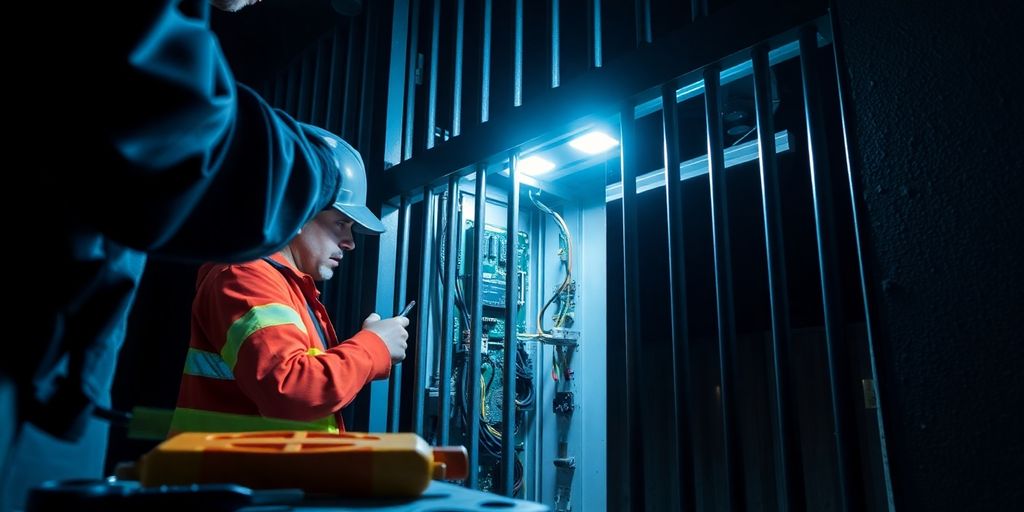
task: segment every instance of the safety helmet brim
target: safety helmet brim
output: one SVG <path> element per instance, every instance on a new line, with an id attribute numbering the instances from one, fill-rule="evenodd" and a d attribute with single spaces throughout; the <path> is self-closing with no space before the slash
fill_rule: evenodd
<path id="1" fill-rule="evenodd" d="M 354 221 L 353 230 L 358 233 L 372 235 L 378 235 L 385 232 L 386 228 L 382 221 L 373 214 L 366 206 L 362 205 L 345 204 L 340 202 L 336 202 L 331 206 L 335 209 L 346 215 Z"/>

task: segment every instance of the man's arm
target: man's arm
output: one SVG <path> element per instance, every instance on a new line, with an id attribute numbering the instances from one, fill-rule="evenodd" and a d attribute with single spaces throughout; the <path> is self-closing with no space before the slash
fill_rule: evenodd
<path id="1" fill-rule="evenodd" d="M 325 131 L 298 122 L 271 107 L 249 88 L 236 84 L 215 35 L 209 29 L 205 9 L 196 7 L 196 2 L 165 1 L 118 4 L 119 18 L 137 26 L 114 30 L 107 49 L 83 57 L 103 79 L 65 98 L 89 125 L 81 132 L 85 138 L 85 154 L 75 154 L 72 164 L 60 167 L 64 177 L 59 181 L 73 201 L 77 216 L 116 242 L 135 249 L 199 261 L 244 261 L 270 253 L 284 245 L 306 221 L 327 205 L 338 190 L 339 180 Z"/>
<path id="2" fill-rule="evenodd" d="M 343 343 L 325 351 L 302 319 L 305 312 L 291 303 L 289 290 L 283 280 L 256 267 L 245 264 L 230 266 L 205 281 L 198 292 L 206 297 L 196 306 L 208 320 L 203 327 L 232 371 L 239 387 L 258 407 L 262 416 L 307 421 L 326 416 L 349 404 L 366 384 L 390 374 L 391 358 L 388 348 L 377 334 L 365 329 Z"/>

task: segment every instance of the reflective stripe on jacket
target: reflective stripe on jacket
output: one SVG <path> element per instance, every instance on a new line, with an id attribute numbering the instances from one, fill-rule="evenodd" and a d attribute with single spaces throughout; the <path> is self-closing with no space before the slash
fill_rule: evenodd
<path id="1" fill-rule="evenodd" d="M 191 336 L 171 432 L 193 431 L 298 430 L 343 431 L 344 427 L 336 413 L 351 401 L 366 384 L 389 375 L 391 362 L 387 347 L 376 334 L 365 329 L 340 344 L 324 307 L 318 300 L 319 293 L 311 277 L 293 268 L 280 252 L 271 258 L 287 267 L 280 272 L 262 259 L 237 265 L 207 264 L 200 269 L 192 312 Z M 313 321 L 318 321 L 327 339 L 321 342 Z M 317 319 L 310 318 L 307 302 Z"/>

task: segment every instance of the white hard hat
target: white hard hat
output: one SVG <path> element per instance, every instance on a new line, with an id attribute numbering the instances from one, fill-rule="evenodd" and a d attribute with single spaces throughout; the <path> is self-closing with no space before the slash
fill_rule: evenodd
<path id="1" fill-rule="evenodd" d="M 364 165 L 360 155 L 353 147 L 343 140 L 332 135 L 324 135 L 324 140 L 334 149 L 333 156 L 341 174 L 341 185 L 332 207 L 351 218 L 355 224 L 353 230 L 365 234 L 381 234 L 386 230 L 385 226 L 377 216 L 366 206 L 367 192 L 367 180 Z"/>

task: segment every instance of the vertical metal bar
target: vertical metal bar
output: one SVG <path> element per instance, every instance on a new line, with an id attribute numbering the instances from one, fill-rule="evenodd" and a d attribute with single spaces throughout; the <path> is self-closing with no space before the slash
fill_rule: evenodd
<path id="1" fill-rule="evenodd" d="M 441 4 L 441 0 L 433 0 L 433 9 L 431 21 L 431 29 L 430 52 L 428 68 L 428 93 L 427 116 L 427 123 L 425 147 L 428 149 L 434 148 L 435 144 L 437 90 L 438 72 L 437 67 L 439 56 L 439 31 Z"/>
<path id="2" fill-rule="evenodd" d="M 506 268 L 505 297 L 505 329 L 503 371 L 503 420 L 501 469 L 502 493 L 507 496 L 513 496 L 514 487 L 515 439 L 515 405 L 516 375 L 515 368 L 518 344 L 516 321 L 518 314 L 518 291 L 516 286 L 518 282 L 517 254 L 519 195 L 518 155 L 514 153 L 509 156 L 509 168 L 510 188 L 508 194 L 506 225 L 506 252 L 505 256 Z"/>
<path id="3" fill-rule="evenodd" d="M 601 11 L 601 0 L 592 0 L 591 9 L 592 18 L 591 22 L 592 42 L 591 51 L 593 60 L 592 64 L 594 68 L 601 68 L 603 65 L 602 48 Z"/>
<path id="4" fill-rule="evenodd" d="M 538 501 L 542 500 L 543 486 L 546 481 L 544 477 L 551 478 L 552 472 L 544 470 L 546 455 L 543 449 L 535 449 L 524 452 L 524 483 L 528 481 L 523 498 Z M 549 431 L 544 428 L 545 422 L 544 414 L 532 414 L 528 419 L 528 429 L 532 429 L 534 446 L 551 446 L 551 442 L 545 443 L 546 438 L 554 438 L 557 443 L 558 432 L 551 432 L 552 435 L 544 435 Z M 543 365 L 535 362 L 529 377 L 535 383 L 534 390 L 534 407 L 543 402 L 546 380 Z M 544 233 L 544 222 L 540 215 L 531 215 L 526 229 L 530 233 Z M 533 247 L 528 248 L 532 258 L 540 260 L 540 247 L 543 241 L 537 240 Z M 539 275 L 544 273 L 538 262 L 538 267 L 529 267 L 539 269 L 534 274 L 535 283 L 540 283 L 544 279 Z M 541 345 L 536 345 L 535 353 L 542 358 L 544 353 Z M 532 294 L 527 296 L 528 290 L 523 290 L 525 299 L 529 296 L 532 300 L 537 296 L 535 291 L 529 290 Z M 601 166 L 603 172 L 607 168 L 608 162 Z M 540 284 L 535 284 L 535 289 L 543 289 Z M 538 252 L 533 252 L 535 246 Z M 532 467 L 532 472 L 526 469 Z M 529 287 L 528 281 L 524 286 Z M 553 386 L 552 391 L 557 387 Z"/>
<path id="5" fill-rule="evenodd" d="M 627 501 L 637 510 L 645 510 L 644 451 L 642 392 L 639 374 L 639 364 L 641 332 L 639 302 L 639 253 L 638 244 L 635 151 L 636 153 L 634 107 L 630 102 L 620 111 L 620 171 L 623 191 L 622 202 L 624 282 L 626 382 L 627 414 L 625 421 L 629 450 L 628 462 L 626 471 L 628 482 Z"/>
<path id="6" fill-rule="evenodd" d="M 438 338 L 441 342 L 440 355 L 438 415 L 439 421 L 439 431 L 438 444 L 444 446 L 448 444 L 450 414 L 451 410 L 450 393 L 452 358 L 452 346 L 459 341 L 454 332 L 454 320 L 457 314 L 454 303 L 456 291 L 456 263 L 458 259 L 457 245 L 459 200 L 458 175 L 450 175 L 447 191 L 448 196 L 446 216 L 447 230 L 444 242 L 444 293 L 442 333 Z"/>
<path id="7" fill-rule="evenodd" d="M 824 113 L 821 106 L 820 87 L 817 75 L 817 32 L 815 27 L 809 26 L 801 30 L 799 44 L 804 103 L 807 130 L 809 158 L 821 281 L 829 375 L 835 436 L 841 510 L 861 510 L 863 501 L 857 484 L 859 472 L 856 461 L 856 448 L 853 444 L 856 429 L 849 406 L 848 378 L 845 363 L 847 351 L 843 327 L 839 266 L 830 172 L 825 135 Z"/>
<path id="8" fill-rule="evenodd" d="M 424 420 L 425 382 L 427 375 L 427 359 L 430 355 L 427 351 L 427 341 L 430 335 L 430 316 L 432 291 L 431 286 L 434 271 L 433 260 L 433 227 L 435 220 L 435 194 L 429 185 L 423 188 L 423 241 L 418 308 L 418 329 L 414 388 L 413 431 L 422 437 L 424 433 Z"/>
<path id="9" fill-rule="evenodd" d="M 670 472 L 670 482 L 680 483 L 670 487 L 670 510 L 696 510 L 695 489 L 695 457 L 693 444 L 689 390 L 690 386 L 689 374 L 690 362 L 685 271 L 686 265 L 683 220 L 682 182 L 679 178 L 680 157 L 678 115 L 676 104 L 676 83 L 672 81 L 662 86 L 663 135 L 666 188 L 666 205 L 669 254 L 669 271 L 672 324 L 672 372 L 674 400 L 671 408 L 672 417 L 666 431 L 679 433 L 671 446 L 673 463 Z"/>
<path id="10" fill-rule="evenodd" d="M 636 40 L 636 46 L 638 47 L 652 42 L 651 15 L 651 11 L 650 0 L 636 0 L 634 7 L 635 20 Z"/>
<path id="11" fill-rule="evenodd" d="M 358 37 L 360 26 L 356 18 L 348 17 L 348 35 L 345 77 L 342 100 L 342 109 L 339 133 L 345 140 L 353 140 L 357 134 L 353 133 L 353 122 L 361 109 L 357 94 L 361 73 L 357 73 L 359 61 L 364 55 L 364 45 L 359 44 L 360 38 Z M 362 148 L 365 152 L 368 148 Z"/>
<path id="12" fill-rule="evenodd" d="M 483 312 L 482 301 L 482 262 L 484 250 L 486 191 L 486 164 L 480 163 L 476 171 L 476 179 L 474 217 L 474 256 L 472 264 L 473 268 L 472 322 L 470 338 L 470 363 L 466 379 L 469 390 L 469 417 L 467 421 L 469 429 L 469 462 L 470 474 L 466 481 L 467 487 L 478 489 L 479 469 L 479 436 L 481 408 L 480 399 L 481 391 L 480 387 L 481 345 L 483 334 L 482 316 Z"/>
<path id="13" fill-rule="evenodd" d="M 551 6 L 550 18 L 551 22 L 551 39 L 550 43 L 551 65 L 551 88 L 557 88 L 560 84 L 560 4 L 559 0 L 550 0 Z"/>
<path id="14" fill-rule="evenodd" d="M 715 262 L 715 277 L 722 417 L 727 495 L 727 510 L 745 510 L 745 491 L 736 416 L 736 400 L 734 388 L 735 322 L 731 261 L 730 233 L 725 175 L 723 139 L 721 118 L 720 71 L 716 66 L 704 69 L 707 140 L 711 201 L 713 242 Z"/>
<path id="15" fill-rule="evenodd" d="M 377 98 L 383 96 L 378 90 L 377 84 L 378 74 L 377 70 L 379 65 L 378 52 L 381 46 L 379 34 L 384 20 L 381 12 L 384 3 L 376 2 L 368 4 L 362 17 L 363 35 L 361 48 L 362 60 L 359 74 L 361 78 L 360 82 L 357 133 L 359 143 L 358 148 L 367 153 L 377 150 L 373 147 L 375 138 L 379 147 L 379 139 L 374 133 L 375 118 L 381 118 L 377 108 L 380 102 Z M 370 275 L 360 273 L 361 280 L 366 280 L 362 277 Z"/>
<path id="16" fill-rule="evenodd" d="M 319 126 L 323 126 L 323 113 L 325 110 L 325 101 L 323 96 L 324 90 L 324 76 L 328 71 L 323 64 L 325 50 L 324 49 L 323 38 L 319 38 L 316 42 L 314 56 L 313 87 L 312 94 L 310 123 Z"/>
<path id="17" fill-rule="evenodd" d="M 513 43 L 513 105 L 517 107 L 522 104 L 523 70 L 523 0 L 515 0 L 514 26 Z"/>
<path id="18" fill-rule="evenodd" d="M 398 224 L 396 266 L 395 291 L 394 309 L 396 314 L 403 308 L 406 301 L 406 293 L 408 277 L 408 265 L 410 234 L 410 202 L 408 197 L 403 195 L 400 202 Z M 402 372 L 402 363 L 398 363 L 392 369 L 389 385 L 389 407 L 388 432 L 399 432 Z"/>
<path id="19" fill-rule="evenodd" d="M 465 24 L 465 0 L 456 0 L 456 12 L 455 35 L 453 66 L 452 116 L 452 127 L 451 136 L 455 137 L 461 134 L 462 83 L 463 71 L 463 55 Z"/>
<path id="20" fill-rule="evenodd" d="M 432 279 L 431 293 L 437 303 L 437 309 L 438 315 L 432 316 L 436 321 L 432 335 L 433 344 L 430 351 L 431 359 L 428 365 L 430 369 L 430 377 L 428 387 L 437 392 L 439 386 L 441 362 L 443 356 L 441 348 L 445 341 L 444 324 L 444 305 L 446 301 L 444 283 L 442 283 L 445 274 L 443 258 L 446 254 L 445 245 L 447 237 L 445 230 L 448 219 L 447 213 L 450 202 L 446 184 L 436 197 L 435 244 L 435 258 Z M 432 426 L 435 431 L 433 437 L 429 438 L 428 442 L 436 442 L 436 430 L 439 420 L 435 415 Z M 431 413 L 436 414 L 440 407 L 439 399 Z M 428 428 L 424 427 L 427 433 Z M 428 393 L 428 397 L 433 396 Z"/>
<path id="21" fill-rule="evenodd" d="M 311 121 L 311 112 L 313 72 L 314 63 L 312 61 L 315 53 L 310 49 L 308 49 L 302 54 L 301 61 L 298 103 L 298 110 L 296 117 L 298 120 L 307 123 Z"/>
<path id="22" fill-rule="evenodd" d="M 412 0 L 411 7 L 411 15 L 409 21 L 409 33 L 406 78 L 406 97 L 404 129 L 403 161 L 411 158 L 413 154 L 415 125 L 415 101 L 417 82 L 419 14 L 420 0 Z"/>
<path id="23" fill-rule="evenodd" d="M 492 27 L 492 0 L 483 0 L 483 12 L 481 42 L 481 89 L 480 120 L 482 124 L 489 120 L 490 80 Z"/>
<path id="24" fill-rule="evenodd" d="M 336 133 L 340 132 L 339 95 L 340 97 L 339 88 L 344 86 L 344 80 L 347 78 L 341 74 L 341 65 L 340 60 L 344 54 L 340 32 L 340 24 L 337 24 L 333 30 L 331 47 L 332 51 L 327 94 L 326 118 L 324 127 L 328 130 Z"/>
<path id="25" fill-rule="evenodd" d="M 895 510 L 895 506 L 886 440 L 886 431 L 884 418 L 885 410 L 881 401 L 879 377 L 875 355 L 874 332 L 871 301 L 872 294 L 865 255 L 869 241 L 860 219 L 860 213 L 864 207 L 859 185 L 861 183 L 853 162 L 853 143 L 850 139 L 848 121 L 849 115 L 847 99 L 850 93 L 847 80 L 845 55 L 837 41 L 841 40 L 840 33 L 841 29 L 836 19 L 834 2 L 830 2 L 831 13 L 829 17 L 833 41 L 832 46 L 837 84 L 841 126 L 843 137 L 847 184 L 851 200 L 851 213 L 853 224 L 859 274 L 865 320 L 868 349 L 871 371 L 875 384 L 874 391 L 880 403 L 876 410 L 876 417 L 879 434 L 881 458 L 889 511 Z"/>
<path id="26" fill-rule="evenodd" d="M 402 162 L 403 130 L 406 74 L 409 27 L 410 0 L 394 0 L 392 3 L 391 32 L 386 85 L 387 97 L 384 120 L 384 149 L 383 160 L 385 168 Z M 335 34 L 335 45 L 337 45 L 337 28 Z M 373 65 L 381 65 L 377 61 Z"/>
<path id="27" fill-rule="evenodd" d="M 776 448 L 778 488 L 778 505 L 780 511 L 805 509 L 797 420 L 791 398 L 789 354 L 791 336 L 789 319 L 790 315 L 785 260 L 780 182 L 776 154 L 773 103 L 767 44 L 752 49 L 752 60 L 760 171 L 772 329 L 772 349 L 774 376 L 774 407 Z"/>

